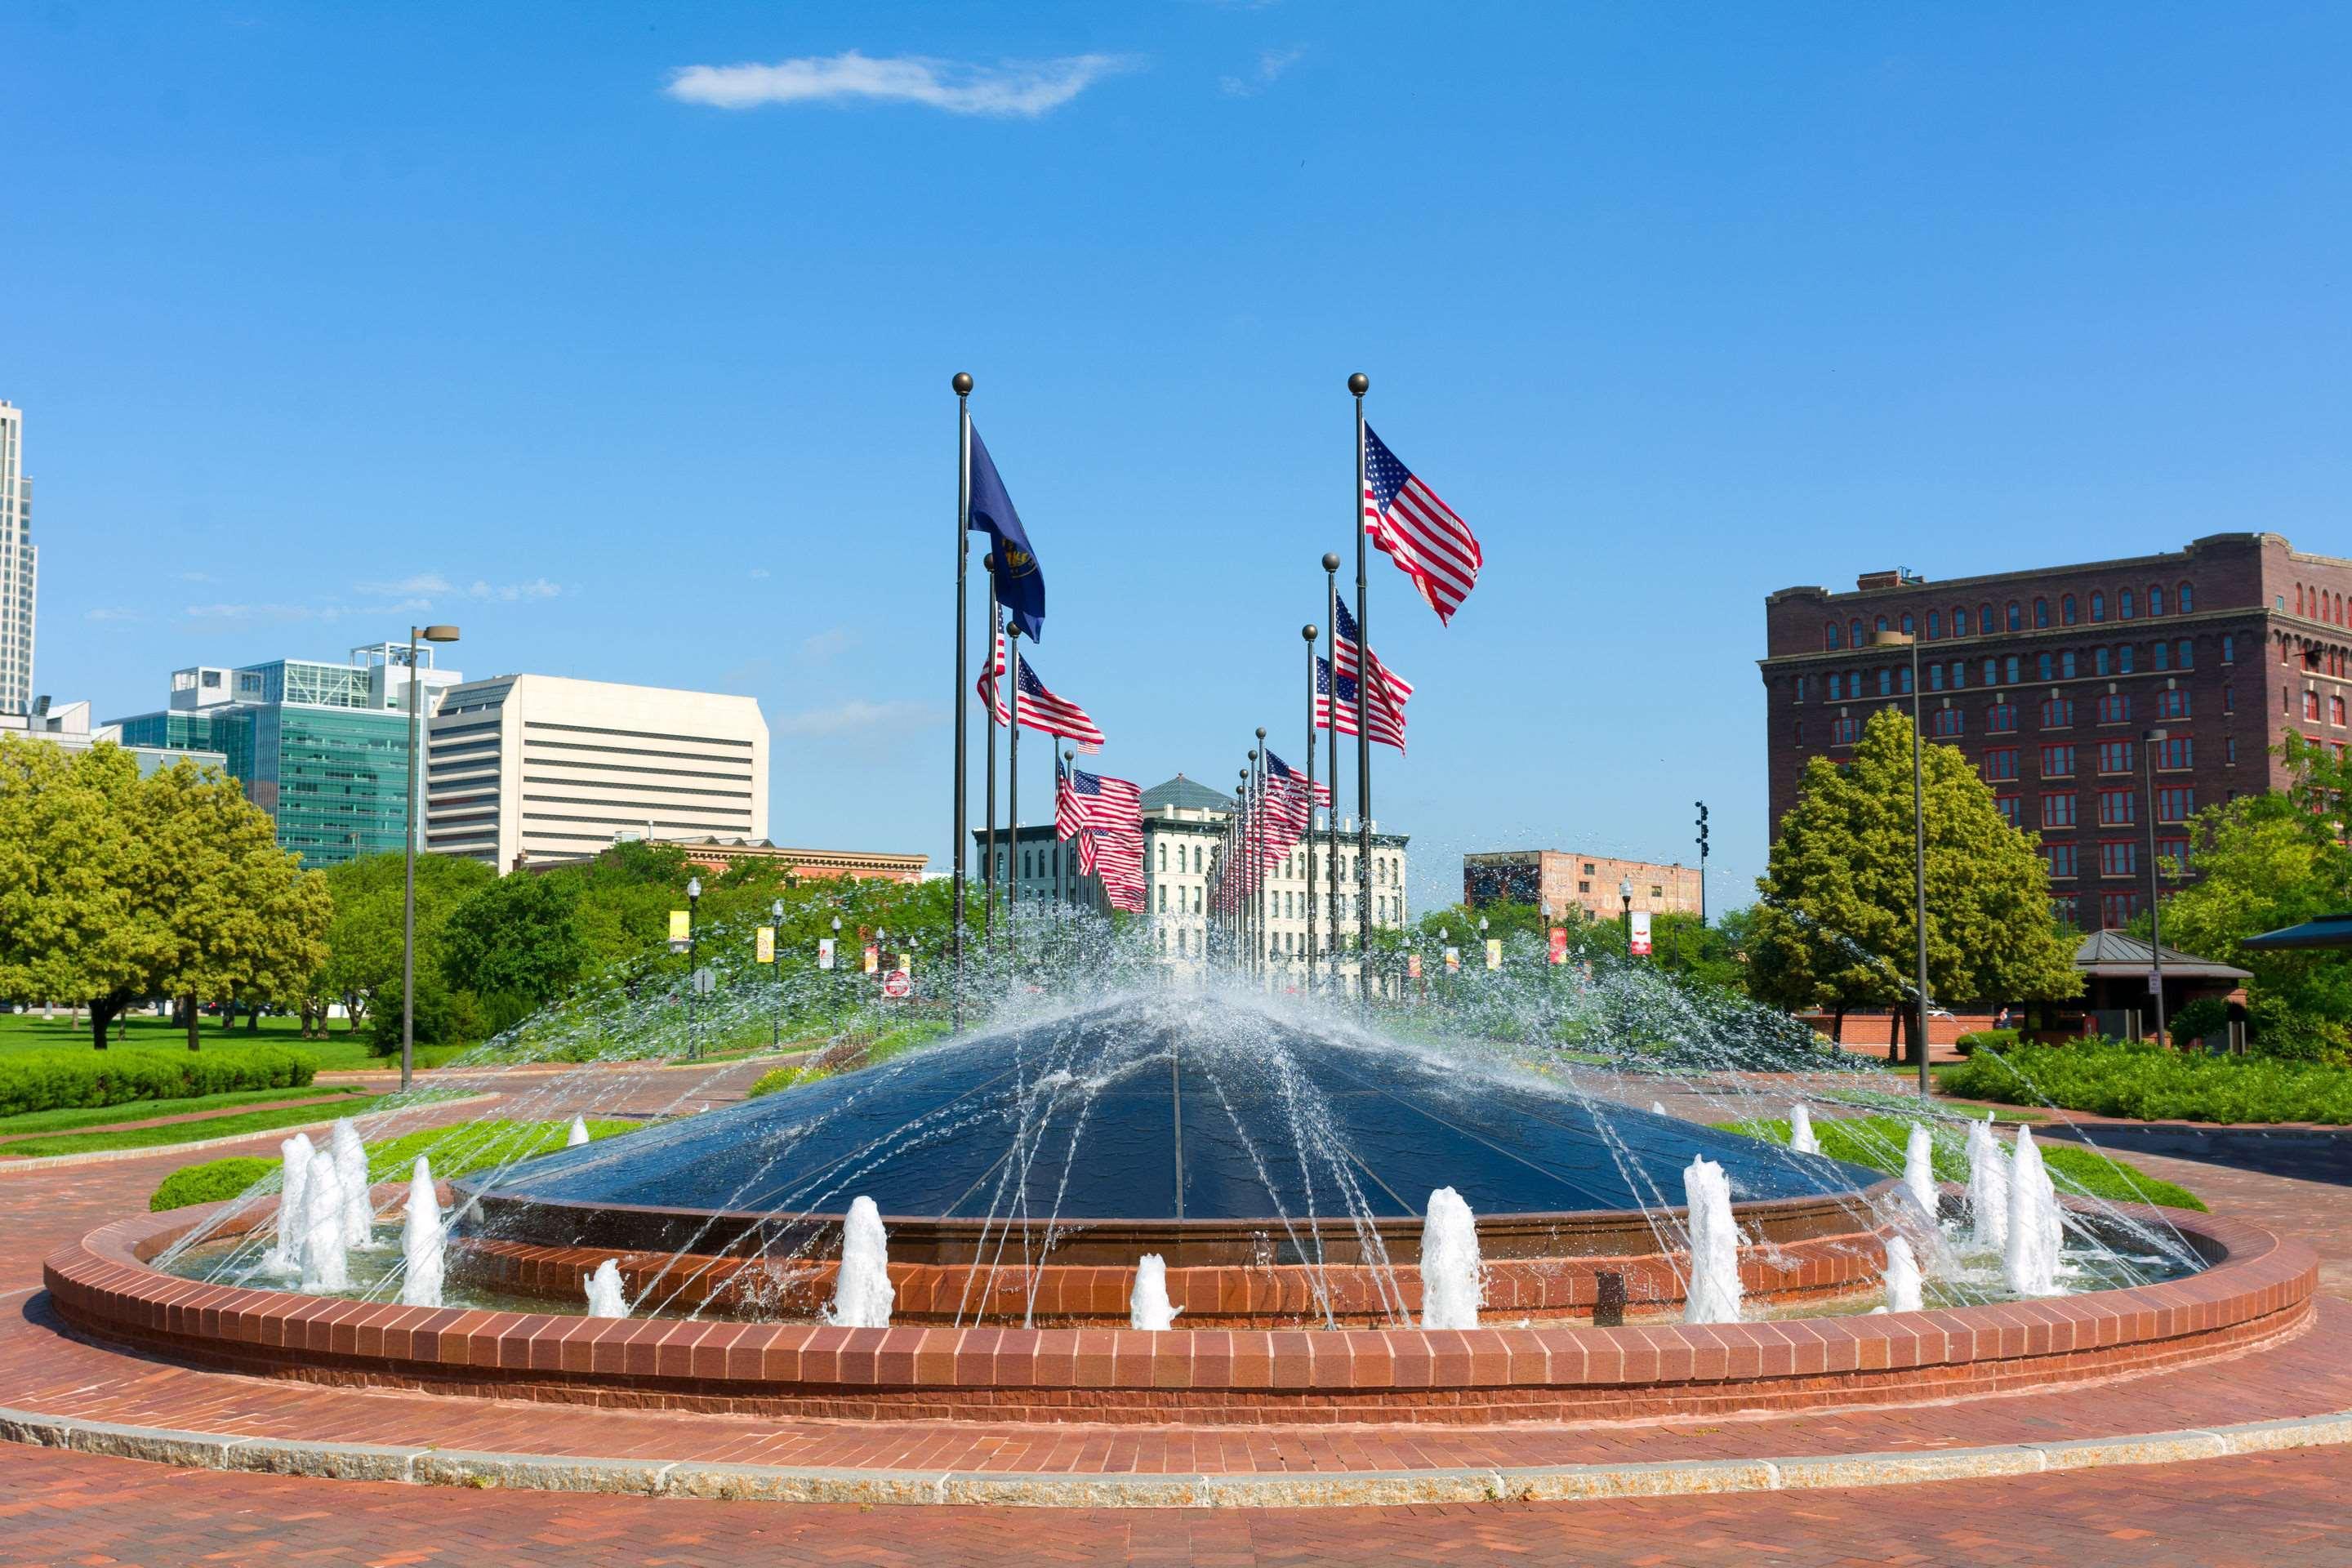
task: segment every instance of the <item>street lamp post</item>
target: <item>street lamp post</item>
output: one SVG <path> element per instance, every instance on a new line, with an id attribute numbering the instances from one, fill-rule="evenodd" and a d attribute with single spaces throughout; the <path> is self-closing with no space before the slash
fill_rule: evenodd
<path id="1" fill-rule="evenodd" d="M 833 977 L 829 984 L 834 1026 L 832 1035 L 838 1037 L 841 986 L 839 976 L 845 961 L 839 952 L 839 935 L 844 923 L 837 913 L 831 920 L 831 929 L 834 940 L 834 963 Z"/>
<path id="2" fill-rule="evenodd" d="M 688 979 L 688 999 L 689 1024 L 689 1059 L 699 1059 L 698 1026 L 699 1003 L 698 978 L 698 900 L 701 889 L 698 877 L 690 877 L 688 888 L 689 904 L 688 940 L 689 973 Z"/>
<path id="3" fill-rule="evenodd" d="M 1922 698 L 1918 641 L 1912 633 L 1890 630 L 1874 633 L 1873 645 L 1910 647 L 1913 735 L 1915 844 L 1915 910 L 1917 1091 L 1924 1107 L 1932 1092 L 1928 1062 L 1929 1006 L 1926 924 Z"/>
<path id="4" fill-rule="evenodd" d="M 1537 959 L 1539 977 L 1549 963 L 1550 945 L 1550 933 L 1553 908 L 1547 898 L 1540 903 L 1541 929 Z"/>
<path id="5" fill-rule="evenodd" d="M 779 899 L 772 901 L 772 918 L 771 959 L 776 989 L 776 1005 L 772 1025 L 772 1051 L 781 1047 L 781 1016 L 783 1001 L 783 964 L 782 955 L 776 945 L 776 935 L 781 933 L 783 913 L 782 902 Z"/>
<path id="6" fill-rule="evenodd" d="M 2166 1018 L 2160 926 L 2158 866 L 2156 850 L 2157 801 L 2153 777 L 2158 749 L 2168 739 L 2168 730 L 2158 728 L 2146 731 L 2143 738 L 2143 765 L 2147 813 L 2147 836 L 2148 860 L 2149 910 L 2151 919 L 2151 989 L 2155 1001 L 2155 1039 L 2160 1046 L 2165 1040 Z"/>
<path id="7" fill-rule="evenodd" d="M 1480 961 L 1483 966 L 1486 959 L 1486 943 L 1489 928 L 1489 918 L 1482 914 L 1478 921 L 1481 946 L 1480 952 Z"/>
<path id="8" fill-rule="evenodd" d="M 1629 958 L 1631 956 L 1630 939 L 1631 927 L 1630 922 L 1633 886 L 1629 877 L 1621 878 L 1620 890 L 1622 911 L 1622 922 Z"/>
<path id="9" fill-rule="evenodd" d="M 413 1077 L 415 960 L 415 879 L 417 835 L 417 798 L 419 791 L 418 742 L 422 697 L 417 664 L 419 640 L 448 644 L 459 640 L 459 628 L 449 624 L 411 627 L 407 677 L 408 734 L 407 739 L 407 782 L 404 841 L 403 1002 L 400 1087 L 404 1092 L 410 1089 Z"/>

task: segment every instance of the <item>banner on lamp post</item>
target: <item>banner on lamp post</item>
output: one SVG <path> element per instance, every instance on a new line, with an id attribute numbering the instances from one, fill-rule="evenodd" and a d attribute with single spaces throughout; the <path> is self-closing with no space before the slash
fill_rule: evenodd
<path id="1" fill-rule="evenodd" d="M 668 942 L 672 952 L 683 952 L 688 949 L 692 937 L 690 910 L 672 909 L 669 912 Z"/>
<path id="2" fill-rule="evenodd" d="M 1407 954 L 1407 970 L 1409 978 L 1416 980 L 1421 979 L 1423 973 L 1423 960 L 1419 953 Z"/>
<path id="3" fill-rule="evenodd" d="M 771 963 L 774 962 L 775 947 L 775 932 L 773 927 L 761 926 L 755 931 L 755 962 L 761 963 Z"/>
<path id="4" fill-rule="evenodd" d="M 1501 966 L 1503 943 L 1501 940 L 1489 938 L 1485 942 L 1485 953 L 1486 968 L 1490 971 L 1499 970 Z"/>
<path id="5" fill-rule="evenodd" d="M 829 971 L 835 968 L 836 939 L 827 937 L 819 940 L 817 949 L 817 968 Z"/>
<path id="6" fill-rule="evenodd" d="M 1450 944 L 1444 949 L 1444 964 L 1448 973 L 1457 973 L 1460 967 L 1460 957 L 1458 948 Z"/>
<path id="7" fill-rule="evenodd" d="M 868 942 L 863 949 L 863 963 L 864 973 L 870 974 L 877 973 L 879 966 L 879 952 L 877 946 Z"/>
<path id="8" fill-rule="evenodd" d="M 1630 920 L 1630 952 L 1635 956 L 1648 956 L 1652 952 L 1652 925 L 1650 910 L 1637 910 L 1632 912 Z"/>
<path id="9" fill-rule="evenodd" d="M 1567 959 L 1568 933 L 1564 928 L 1553 927 L 1549 931 L 1549 963 L 1555 966 L 1564 964 Z"/>

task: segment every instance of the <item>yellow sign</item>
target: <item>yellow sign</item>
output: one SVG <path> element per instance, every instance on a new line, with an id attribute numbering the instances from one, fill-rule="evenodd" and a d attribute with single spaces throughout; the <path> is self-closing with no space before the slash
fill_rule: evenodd
<path id="1" fill-rule="evenodd" d="M 1499 970 L 1502 960 L 1502 940 L 1490 938 L 1486 941 L 1486 967 L 1490 971 Z"/>
<path id="2" fill-rule="evenodd" d="M 873 944 L 869 943 L 863 948 L 863 967 L 866 973 L 872 974 L 877 972 L 879 965 L 878 948 Z"/>
<path id="3" fill-rule="evenodd" d="M 1444 950 L 1444 967 L 1450 973 L 1458 972 L 1460 965 L 1458 948 L 1448 944 Z"/>
<path id="4" fill-rule="evenodd" d="M 689 911 L 681 910 L 669 910 L 669 940 L 673 942 L 685 942 L 690 940 L 691 933 Z"/>
<path id="5" fill-rule="evenodd" d="M 901 952 L 898 956 L 898 970 L 902 973 L 911 973 L 911 952 Z"/>
<path id="6" fill-rule="evenodd" d="M 775 933 L 773 927 L 762 926 L 756 929 L 755 937 L 755 962 L 761 963 L 774 963 Z"/>

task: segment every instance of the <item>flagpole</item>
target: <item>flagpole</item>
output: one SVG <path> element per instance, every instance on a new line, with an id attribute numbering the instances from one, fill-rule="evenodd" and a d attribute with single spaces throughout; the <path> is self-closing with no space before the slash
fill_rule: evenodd
<path id="1" fill-rule="evenodd" d="M 1369 893 L 1372 842 L 1370 754 L 1368 701 L 1372 677 L 1368 610 L 1368 553 L 1363 515 L 1365 482 L 1365 423 L 1363 403 L 1370 379 L 1358 372 L 1347 383 L 1355 405 L 1355 484 L 1350 510 L 1356 546 L 1356 624 L 1359 656 L 1357 711 L 1358 731 L 1359 852 L 1356 880 L 1358 900 L 1360 995 L 1368 1007 L 1371 997 L 1370 959 L 1371 908 Z M 1338 668 L 1334 665 L 1335 701 Z"/>
<path id="2" fill-rule="evenodd" d="M 1336 994 L 1339 988 L 1341 975 L 1339 954 L 1341 944 L 1339 867 L 1337 858 L 1339 822 L 1339 750 L 1336 633 L 1337 620 L 1337 574 L 1341 559 L 1336 552 L 1326 552 L 1321 561 L 1327 574 L 1327 647 L 1332 676 L 1326 741 L 1332 803 L 1326 816 L 1326 872 L 1330 949 L 1330 990 Z"/>
<path id="3" fill-rule="evenodd" d="M 997 883 L 997 792 L 994 701 L 1001 689 L 993 672 L 998 639 L 1001 635 L 1002 616 L 996 589 L 993 552 L 983 557 L 983 567 L 989 577 L 989 615 L 990 642 L 985 657 L 991 667 L 989 711 L 984 717 L 986 742 L 984 852 L 982 875 L 988 944 L 992 947 L 995 938 Z"/>
<path id="4" fill-rule="evenodd" d="M 1006 679 L 1009 688 L 1007 773 L 1008 797 L 1008 831 L 1011 838 L 1007 868 L 1006 941 L 1008 956 L 1018 963 L 1018 896 L 1021 879 L 1020 816 L 1018 809 L 1018 747 L 1021 658 L 1018 650 L 1020 626 L 1017 619 L 1007 626 L 1006 637 L 1008 652 Z"/>
<path id="5" fill-rule="evenodd" d="M 1307 658 L 1307 724 L 1305 737 L 1307 762 L 1307 822 L 1303 846 L 1306 883 L 1304 896 L 1306 929 L 1303 987 L 1309 995 L 1316 992 L 1317 933 L 1314 865 L 1314 825 L 1316 771 L 1315 711 L 1315 660 L 1318 627 L 1310 622 L 1301 628 Z"/>
<path id="6" fill-rule="evenodd" d="M 960 1031 L 966 916 L 966 869 L 968 861 L 966 663 L 968 627 L 968 542 L 970 514 L 970 426 L 968 399 L 974 382 L 968 373 L 955 373 L 950 383 L 958 399 L 959 454 L 957 542 L 953 757 L 952 860 L 953 870 L 951 948 L 953 971 L 952 1026 Z"/>
<path id="7" fill-rule="evenodd" d="M 1066 907 L 1071 900 L 1071 882 L 1068 847 L 1059 835 L 1059 809 L 1064 791 L 1074 783 L 1066 777 L 1063 769 L 1070 764 L 1075 753 L 1061 750 L 1062 736 L 1057 734 L 1053 738 L 1060 759 L 1056 765 L 1055 786 L 1055 823 L 1054 840 L 1056 869 L 1056 903 Z"/>

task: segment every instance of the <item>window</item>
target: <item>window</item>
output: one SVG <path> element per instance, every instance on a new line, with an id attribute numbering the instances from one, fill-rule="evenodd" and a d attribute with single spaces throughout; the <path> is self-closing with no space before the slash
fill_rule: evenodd
<path id="1" fill-rule="evenodd" d="M 2021 656 L 2012 655 L 2006 658 L 2006 675 L 2007 682 L 2013 685 L 2021 679 Z"/>
<path id="2" fill-rule="evenodd" d="M 2152 668 L 2162 670 L 2169 668 L 2169 645 L 2161 639 L 2151 645 Z"/>
<path id="3" fill-rule="evenodd" d="M 2071 828 L 2076 825 L 2076 797 L 2071 794 L 2045 794 L 2042 798 L 2042 825 L 2044 829 Z"/>
<path id="4" fill-rule="evenodd" d="M 1987 733 L 2013 733 L 2017 728 L 2015 705 L 2004 702 L 1990 706 L 1987 710 Z"/>
<path id="5" fill-rule="evenodd" d="M 1980 774 L 1987 782 L 2014 780 L 2018 777 L 2018 749 L 2014 747 L 1990 748 L 1983 754 L 1980 763 Z"/>
<path id="6" fill-rule="evenodd" d="M 2176 735 L 2154 743 L 2158 747 L 2153 765 L 2159 771 L 2174 771 L 2189 769 L 2193 765 L 2193 740 L 2189 736 Z"/>
<path id="7" fill-rule="evenodd" d="M 2116 671 L 2121 674 L 2131 674 L 2134 669 L 2134 645 L 2118 645 L 2116 651 Z"/>
<path id="8" fill-rule="evenodd" d="M 1998 661 L 1995 658 L 1988 658 L 1983 660 L 1983 683 L 1988 686 L 1998 685 L 2000 679 Z"/>
<path id="9" fill-rule="evenodd" d="M 2071 626 L 2077 623 L 2077 606 L 2075 597 L 2070 594 L 2063 596 L 2061 603 L 2061 616 L 2063 625 Z"/>
<path id="10" fill-rule="evenodd" d="M 2118 619 L 2126 621 L 2135 618 L 2135 598 L 2133 591 L 2126 589 L 2119 592 L 2117 601 Z"/>
<path id="11" fill-rule="evenodd" d="M 2021 826 L 2021 800 L 2016 794 L 1998 795 L 1995 799 L 1996 807 L 2005 823 L 2012 828 Z"/>
<path id="12" fill-rule="evenodd" d="M 2131 716 L 2131 703 L 2128 694 L 2110 694 L 2099 697 L 2097 708 L 2097 722 L 2103 724 L 2129 722 Z"/>
<path id="13" fill-rule="evenodd" d="M 1858 741 L 1861 725 L 1860 719 L 1850 716 L 1842 716 L 1832 721 L 1831 742 L 1832 745 L 1853 745 Z"/>
<path id="14" fill-rule="evenodd" d="M 2237 760 L 2235 737 L 2226 737 L 2225 742 L 2225 762 L 2233 765 Z"/>
<path id="15" fill-rule="evenodd" d="M 2053 655 L 2047 652 L 2038 654 L 2037 662 L 2038 679 L 2046 682 L 2054 678 L 2054 662 Z"/>
<path id="16" fill-rule="evenodd" d="M 1164 913 L 1168 909 L 1168 889 L 1166 884 L 1160 884 L 1157 889 L 1157 911 Z"/>
<path id="17" fill-rule="evenodd" d="M 2194 668 L 2193 643 L 2190 639 L 2184 638 L 2179 640 L 2176 646 L 2176 663 L 2179 668 L 2185 669 Z"/>
<path id="18" fill-rule="evenodd" d="M 1882 667 L 1877 672 L 1878 693 L 1881 697 L 1891 695 L 1893 690 L 1893 673 L 1891 669 Z"/>
<path id="19" fill-rule="evenodd" d="M 2317 722 L 2321 716 L 2319 698 L 2315 691 L 2306 689 L 2304 693 L 2304 715 L 2306 721 Z"/>
<path id="20" fill-rule="evenodd" d="M 2138 912 L 2142 900 L 2138 892 L 2106 893 L 2100 896 L 2102 926 L 2110 929 L 2121 929 L 2128 926 Z"/>
<path id="21" fill-rule="evenodd" d="M 2160 823 L 2182 823 L 2195 813 L 2195 792 L 2192 786 L 2162 787 L 2157 791 L 2157 821 Z"/>
<path id="22" fill-rule="evenodd" d="M 1964 688 L 1966 683 L 1966 662 L 1955 660 L 1952 664 L 1950 683 L 1953 689 L 1957 689 Z"/>
<path id="23" fill-rule="evenodd" d="M 2073 649 L 2063 650 L 2060 656 L 2060 674 L 2062 679 L 2071 679 L 2076 677 L 2076 655 Z"/>
<path id="24" fill-rule="evenodd" d="M 2103 622 L 2105 618 L 2105 596 L 2102 592 L 2094 592 L 2090 597 L 2090 620 L 2095 623 Z"/>
<path id="25" fill-rule="evenodd" d="M 1912 693 L 1914 684 L 1912 668 L 1907 665 L 1897 667 L 1897 690 L 1903 694 Z"/>
<path id="26" fill-rule="evenodd" d="M 1915 625 L 1913 614 L 1906 612 L 1902 615 L 1900 621 L 1901 630 L 1906 635 L 1915 635 Z"/>
<path id="27" fill-rule="evenodd" d="M 1168 848 L 1166 841 L 1162 840 L 1159 844 L 1157 849 L 1157 869 L 1164 874 L 1168 868 Z M 1798 682 L 1798 700 L 1802 701 L 1802 680 L 1801 677 Z"/>
<path id="28" fill-rule="evenodd" d="M 1939 662 L 1927 665 L 1927 669 L 1929 690 L 1943 690 L 1946 686 L 1946 666 Z"/>
<path id="29" fill-rule="evenodd" d="M 2132 753 L 2133 742 L 2126 741 L 2108 741 L 2100 742 L 2097 749 L 2097 769 L 2102 774 L 2126 773 L 2133 770 Z"/>
<path id="30" fill-rule="evenodd" d="M 2137 856 L 2138 843 L 2135 839 L 2103 840 L 2100 845 L 2101 876 L 2105 877 L 2133 877 L 2138 874 Z"/>
<path id="31" fill-rule="evenodd" d="M 2005 626 L 2007 630 L 2013 632 L 2022 629 L 2022 620 L 2020 604 L 2014 600 L 2006 605 Z"/>
<path id="32" fill-rule="evenodd" d="M 1954 637 L 1965 637 L 1969 635 L 1969 613 L 1964 607 L 1955 606 L 1951 613 L 1953 633 Z"/>
<path id="33" fill-rule="evenodd" d="M 1938 612 L 1930 610 L 1926 616 L 1926 637 L 1932 641 L 1940 636 L 1940 621 Z"/>
<path id="34" fill-rule="evenodd" d="M 2042 727 L 2045 729 L 2071 727 L 2074 721 L 2074 704 L 2071 699 L 2053 698 L 2045 700 L 2042 706 L 2041 718 Z"/>
<path id="35" fill-rule="evenodd" d="M 1993 606 L 1989 603 L 1982 603 L 1978 609 L 1979 625 L 1981 634 L 1990 636 L 1998 629 Z"/>
<path id="36" fill-rule="evenodd" d="M 2189 868 L 2189 841 L 2185 837 L 2158 837 L 2156 846 L 2156 855 L 2159 874 L 2178 879 Z"/>
<path id="37" fill-rule="evenodd" d="M 2183 615 L 2193 614 L 2193 591 L 2190 584 L 2183 581 L 2178 587 L 2176 598 L 2178 612 Z"/>
<path id="38" fill-rule="evenodd" d="M 1578 885 L 1578 892 L 1582 893 L 1589 893 L 1591 889 L 1591 882 L 1586 880 L 1579 880 Z"/>
<path id="39" fill-rule="evenodd" d="M 2070 843 L 2046 844 L 2042 851 L 2047 865 L 2049 876 L 2053 879 L 2072 879 L 2077 875 L 2076 846 Z"/>
<path id="40" fill-rule="evenodd" d="M 2340 694 L 2329 697 L 2330 724 L 2342 728 L 2346 721 L 2346 704 L 2345 700 Z"/>
<path id="41" fill-rule="evenodd" d="M 2161 616 L 2164 613 L 2164 589 L 2159 585 L 2150 585 L 2147 591 L 2147 604 L 2148 613 L 2151 617 Z"/>
<path id="42" fill-rule="evenodd" d="M 2222 689 L 2222 711 L 2226 714 L 2234 712 L 2234 687 L 2226 684 Z"/>
<path id="43" fill-rule="evenodd" d="M 2050 744 L 2041 747 L 2040 773 L 2043 779 L 2071 777 L 2075 770 L 2075 747 L 2071 744 Z"/>
<path id="44" fill-rule="evenodd" d="M 1863 622 L 1858 618 L 1850 622 L 1849 629 L 1850 635 L 1850 646 L 1856 648 L 1865 646 L 1866 639 Z"/>
<path id="45" fill-rule="evenodd" d="M 1196 845 L 1193 849 L 1192 861 L 1192 870 L 1197 874 L 1202 872 L 1203 868 L 1203 847 Z M 1196 911 L 1198 906 L 1196 901 Z"/>
<path id="46" fill-rule="evenodd" d="M 1962 710 L 1948 707 L 1935 710 L 1930 723 L 1931 732 L 1936 738 L 1946 739 L 1958 737 L 1963 733 L 1964 724 Z"/>
<path id="47" fill-rule="evenodd" d="M 2137 821 L 2135 792 L 2127 789 L 2105 789 L 2098 792 L 2098 821 L 2101 826 L 2131 826 Z"/>
<path id="48" fill-rule="evenodd" d="M 2157 694 L 2156 717 L 2160 720 L 2186 720 L 2191 716 L 2190 693 L 2184 689 L 2172 689 Z"/>
<path id="49" fill-rule="evenodd" d="M 1843 691 L 1843 684 L 1842 676 L 1833 673 L 1827 678 L 1827 700 L 1832 702 L 1836 702 L 1842 700 Z M 1323 678 L 1318 676 L 1318 681 Z"/>
<path id="50" fill-rule="evenodd" d="M 2221 660 L 2225 665 L 2234 663 L 2234 634 L 2224 634 L 2221 639 Z"/>
<path id="51" fill-rule="evenodd" d="M 2034 625 L 2037 629 L 2047 628 L 2050 625 L 2048 604 L 2045 599 L 2038 597 L 2033 601 L 2033 610 Z"/>

